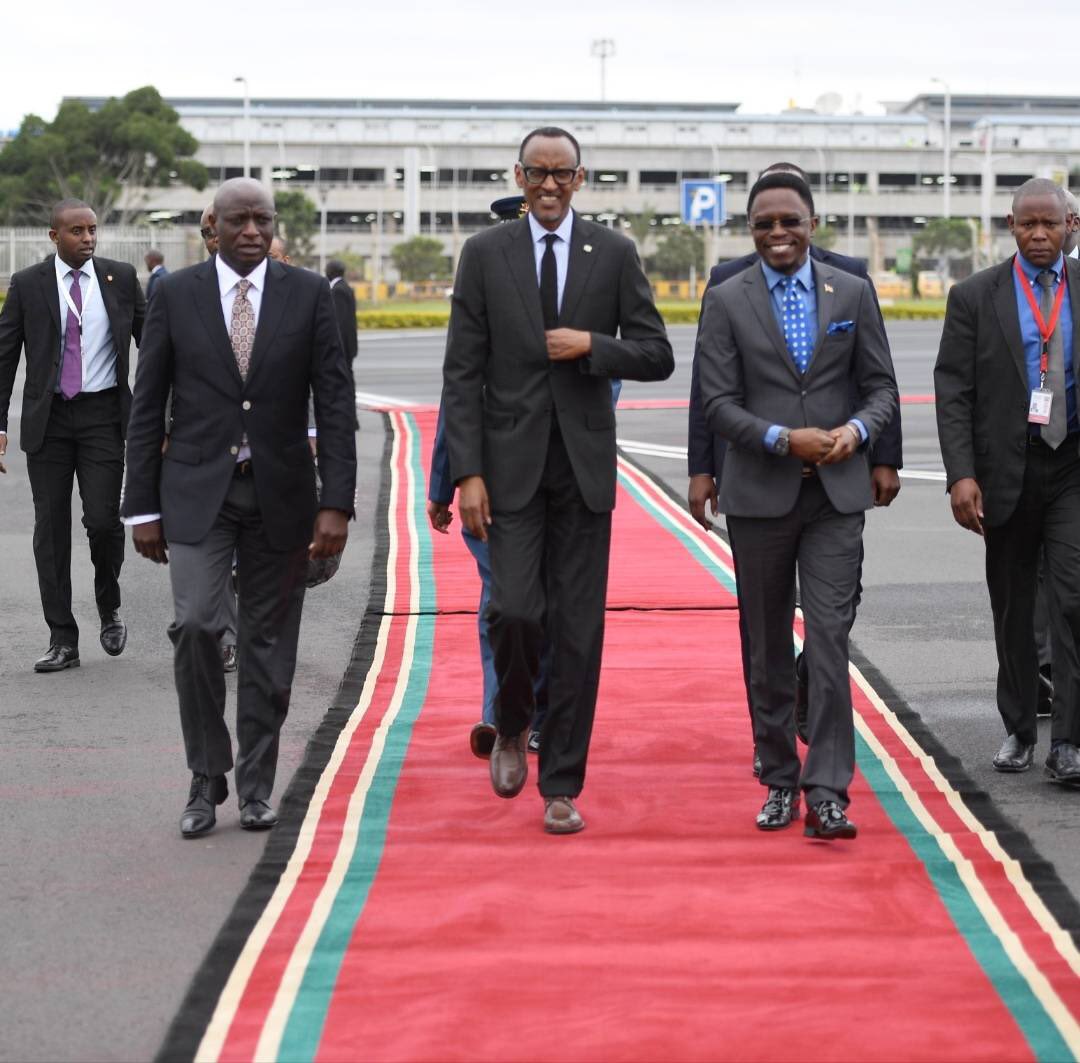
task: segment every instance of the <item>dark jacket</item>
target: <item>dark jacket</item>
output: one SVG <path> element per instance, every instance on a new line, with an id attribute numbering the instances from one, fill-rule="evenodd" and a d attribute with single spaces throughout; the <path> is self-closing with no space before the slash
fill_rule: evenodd
<path id="1" fill-rule="evenodd" d="M 352 288 L 343 278 L 331 287 L 335 318 L 347 360 L 351 363 L 356 356 L 358 349 L 356 310 L 356 298 Z"/>

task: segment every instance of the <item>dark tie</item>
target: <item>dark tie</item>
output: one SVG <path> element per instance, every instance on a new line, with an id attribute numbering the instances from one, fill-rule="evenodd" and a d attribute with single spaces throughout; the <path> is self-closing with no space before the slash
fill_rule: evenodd
<path id="1" fill-rule="evenodd" d="M 540 292 L 544 326 L 545 330 L 555 329 L 558 325 L 558 285 L 557 268 L 554 247 L 555 241 L 560 238 L 554 233 L 543 236 L 546 246 L 541 262 L 540 279 Z"/>
<path id="2" fill-rule="evenodd" d="M 1050 422 L 1041 427 L 1041 439 L 1055 450 L 1067 436 L 1067 415 L 1064 367 L 1064 345 L 1060 321 L 1051 336 L 1048 345 L 1048 367 L 1045 385 L 1053 394 Z M 1035 277 L 1041 288 L 1040 310 L 1044 321 L 1048 323 L 1053 312 L 1054 296 L 1053 285 L 1056 279 L 1055 272 L 1045 269 Z"/>
<path id="3" fill-rule="evenodd" d="M 79 317 L 68 308 L 64 340 L 64 354 L 60 380 L 60 393 L 69 400 L 82 391 L 82 349 Z M 71 300 L 80 316 L 82 312 L 82 301 L 79 271 L 71 270 L 68 275 L 71 280 L 70 292 Z"/>

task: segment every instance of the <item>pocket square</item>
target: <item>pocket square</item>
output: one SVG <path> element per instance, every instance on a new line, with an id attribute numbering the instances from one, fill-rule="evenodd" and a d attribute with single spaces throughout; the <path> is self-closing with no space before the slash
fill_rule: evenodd
<path id="1" fill-rule="evenodd" d="M 827 335 L 830 335 L 852 331 L 856 323 L 852 320 L 845 320 L 843 321 L 835 321 L 830 323 L 827 328 Z"/>

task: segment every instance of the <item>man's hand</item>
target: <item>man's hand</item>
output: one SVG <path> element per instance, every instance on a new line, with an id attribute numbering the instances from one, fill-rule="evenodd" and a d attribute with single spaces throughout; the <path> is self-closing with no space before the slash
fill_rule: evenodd
<path id="1" fill-rule="evenodd" d="M 553 361 L 566 361 L 579 359 L 588 356 L 591 352 L 591 332 L 576 330 L 565 328 L 559 328 L 545 332 L 549 357 Z"/>
<path id="2" fill-rule="evenodd" d="M 862 442 L 862 438 L 856 427 L 849 422 L 832 430 L 827 434 L 833 439 L 833 446 L 829 453 L 820 463 L 825 465 L 843 462 L 850 459 L 855 453 Z"/>
<path id="3" fill-rule="evenodd" d="M 714 516 L 718 511 L 718 497 L 716 484 L 714 478 L 707 474 L 697 474 L 690 477 L 688 492 L 688 502 L 692 518 L 707 531 L 714 530 L 708 516 L 706 505 Z"/>
<path id="4" fill-rule="evenodd" d="M 7 433 L 0 430 L 0 474 L 6 474 L 7 471 L 3 459 L 6 454 L 7 442 Z"/>
<path id="5" fill-rule="evenodd" d="M 487 543 L 487 527 L 492 523 L 488 496 L 485 483 L 481 476 L 476 475 L 462 479 L 458 484 L 458 502 L 461 519 L 465 529 L 472 535 Z"/>
<path id="6" fill-rule="evenodd" d="M 346 547 L 348 516 L 341 510 L 325 508 L 318 511 L 315 522 L 313 540 L 309 545 L 309 558 L 313 560 L 325 559 L 339 554 Z"/>
<path id="7" fill-rule="evenodd" d="M 435 502 L 428 500 L 426 508 L 427 514 L 432 528 L 438 533 L 447 534 L 453 519 L 453 514 L 448 504 Z"/>
<path id="8" fill-rule="evenodd" d="M 153 562 L 161 564 L 168 564 L 167 546 L 160 519 L 134 525 L 132 526 L 132 542 L 137 553 Z"/>
<path id="9" fill-rule="evenodd" d="M 820 428 L 793 429 L 789 435 L 789 453 L 806 463 L 819 464 L 832 451 L 834 444 L 834 439 L 831 434 Z"/>
<path id="10" fill-rule="evenodd" d="M 984 535 L 982 521 L 984 516 L 981 490 L 975 478 L 962 478 L 953 483 L 949 491 L 954 519 L 961 526 L 979 535 Z"/>
<path id="11" fill-rule="evenodd" d="M 888 465 L 874 465 L 871 470 L 871 481 L 875 506 L 885 507 L 889 506 L 899 493 L 901 486 L 900 478 L 896 469 Z"/>

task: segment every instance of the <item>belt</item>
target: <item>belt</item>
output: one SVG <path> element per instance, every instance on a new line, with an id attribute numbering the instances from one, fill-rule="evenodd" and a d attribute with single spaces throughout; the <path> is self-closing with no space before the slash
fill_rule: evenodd
<path id="1" fill-rule="evenodd" d="M 804 464 L 802 468 L 802 478 L 810 478 L 817 475 L 817 467 L 809 464 Z"/>
<path id="2" fill-rule="evenodd" d="M 1040 435 L 1029 434 L 1027 437 L 1027 447 L 1044 447 L 1047 449 L 1059 450 L 1067 445 L 1071 445 L 1075 449 L 1080 442 L 1080 432 L 1075 432 L 1067 435 L 1060 445 L 1056 448 L 1050 448 Z"/>
<path id="3" fill-rule="evenodd" d="M 235 463 L 233 474 L 233 478 L 247 478 L 253 474 L 252 462 L 249 458 Z"/>
<path id="4" fill-rule="evenodd" d="M 64 402 L 74 402 L 97 397 L 107 397 L 115 395 L 119 389 L 115 385 L 108 388 L 95 391 L 81 391 L 77 393 L 69 398 L 65 396 L 59 391 L 54 392 L 53 397 L 57 400 Z"/>

